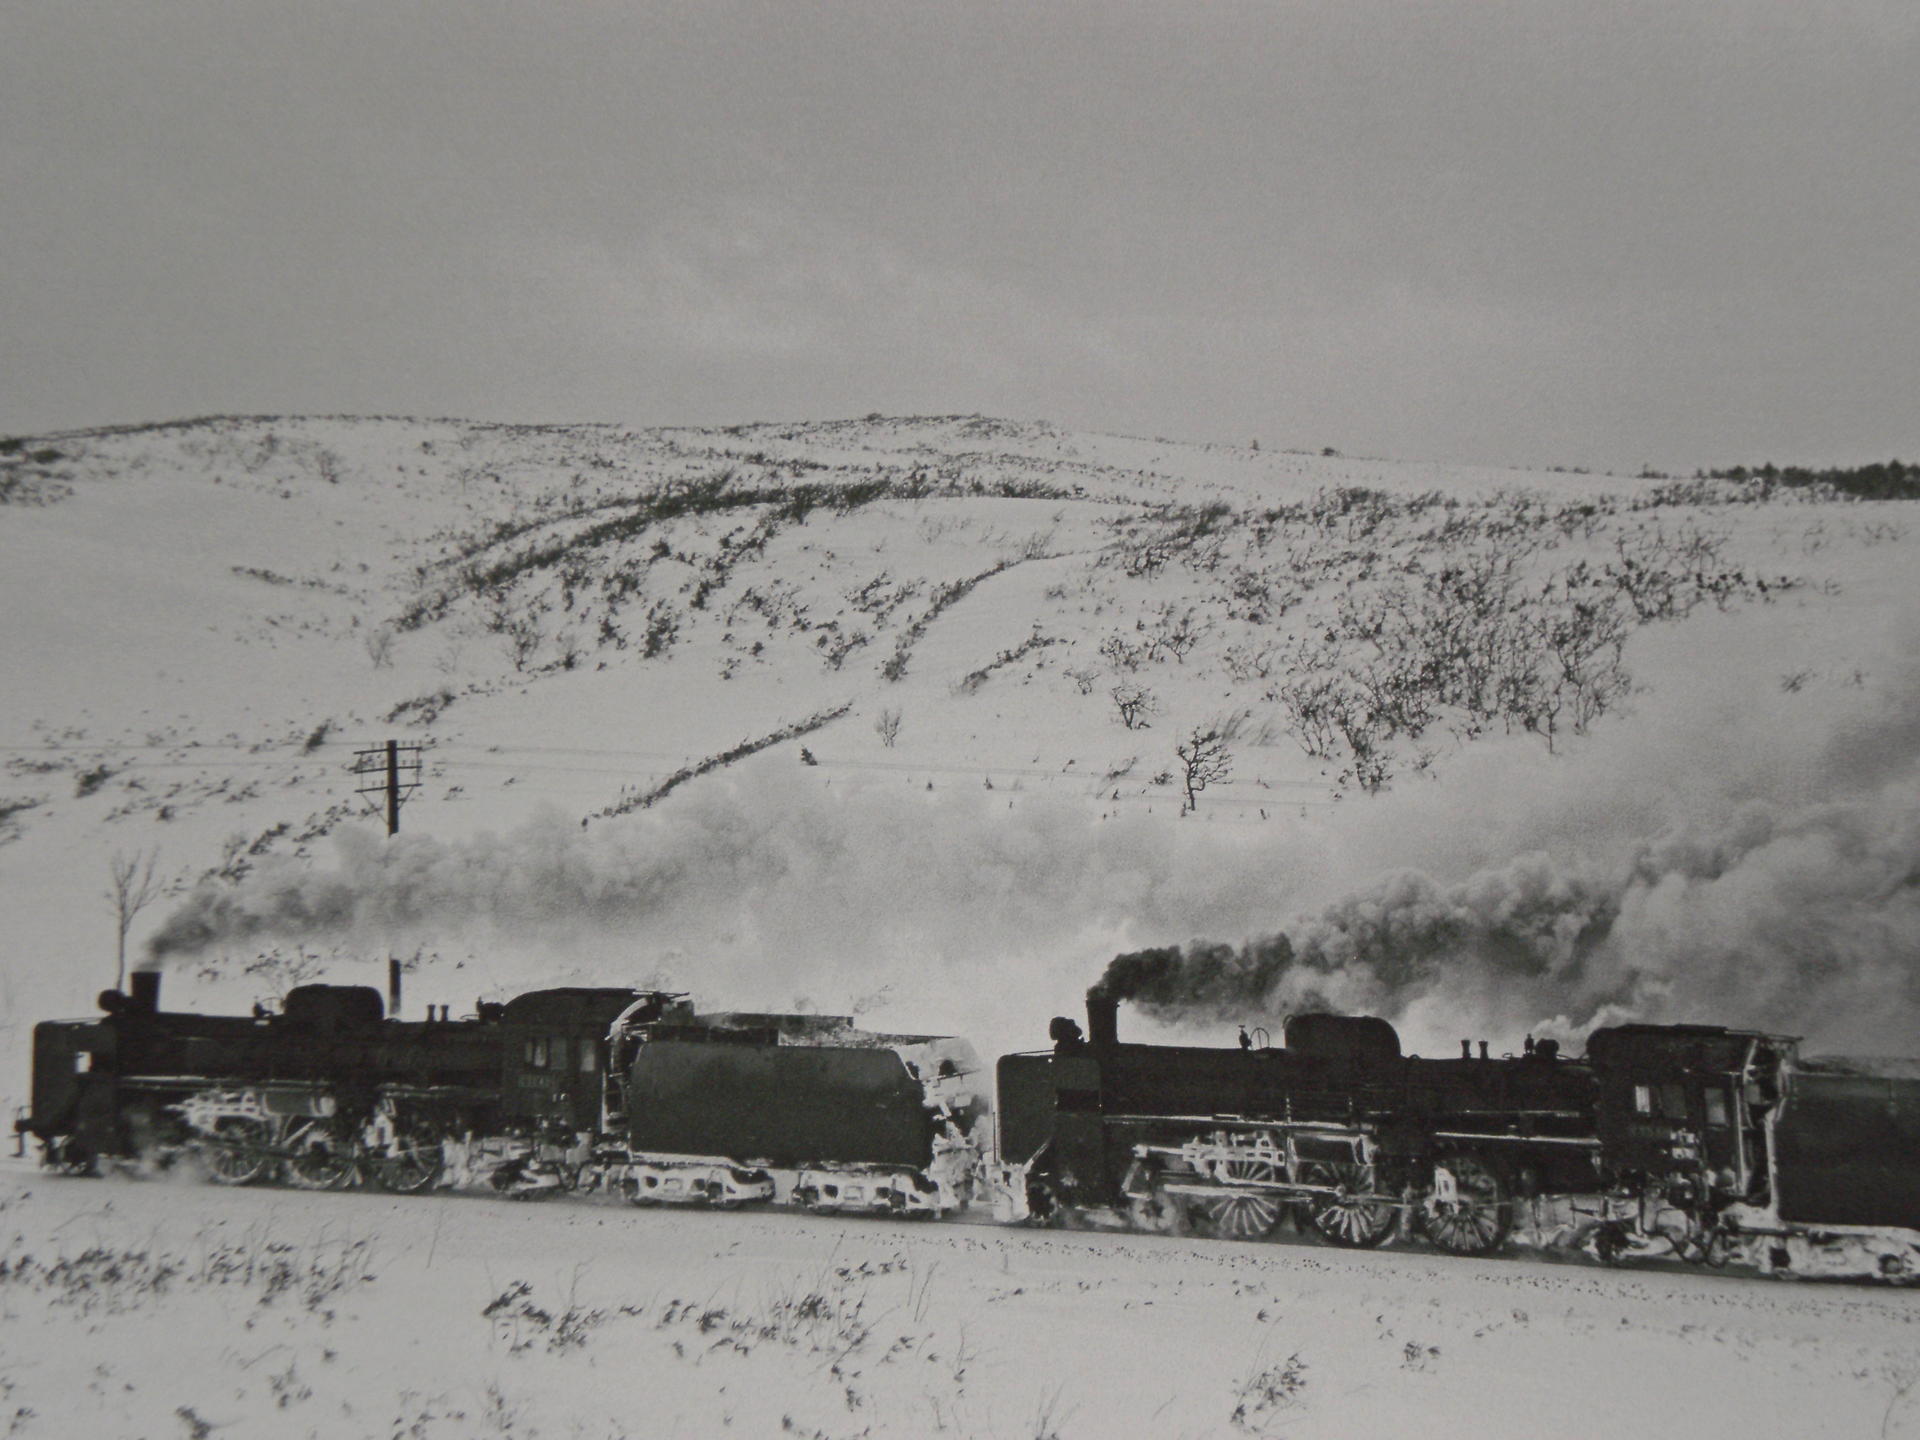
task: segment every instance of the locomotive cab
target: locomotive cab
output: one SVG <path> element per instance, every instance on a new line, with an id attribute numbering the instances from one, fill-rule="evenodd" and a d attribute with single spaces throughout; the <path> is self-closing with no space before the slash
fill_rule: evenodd
<path id="1" fill-rule="evenodd" d="M 1694 1211 L 1765 1199 L 1771 1178 L 1766 1117 L 1779 1100 L 1782 1068 L 1796 1044 L 1792 1038 L 1707 1026 L 1627 1025 L 1596 1030 L 1589 1039 L 1588 1056 L 1598 1076 L 1597 1130 L 1616 1180 L 1641 1178 L 1659 1183 L 1675 1205 Z"/>
<path id="2" fill-rule="evenodd" d="M 565 1132 L 587 1135 L 602 1128 L 605 1083 L 615 1067 L 609 1064 L 609 1029 L 618 1030 L 618 1018 L 655 999 L 625 988 L 562 987 L 529 993 L 505 1002 L 497 1018 L 504 1035 L 503 1112 L 510 1123 L 534 1132 L 548 1127 Z"/>

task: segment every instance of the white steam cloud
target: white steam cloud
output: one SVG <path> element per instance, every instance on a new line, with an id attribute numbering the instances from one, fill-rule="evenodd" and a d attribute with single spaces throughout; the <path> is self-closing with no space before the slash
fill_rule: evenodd
<path id="1" fill-rule="evenodd" d="M 1746 643 L 1758 656 L 1697 686 L 1664 685 L 1569 753 L 1549 756 L 1535 740 L 1480 741 L 1445 763 L 1444 776 L 1316 818 L 1237 827 L 1143 816 L 1102 822 L 1079 801 L 1025 798 L 1011 810 L 1000 792 L 833 786 L 778 752 L 692 787 L 652 811 L 585 829 L 562 815 L 463 842 L 343 831 L 332 867 L 280 862 L 236 884 L 205 884 L 166 920 L 151 944 L 156 959 L 293 941 L 370 947 L 474 937 L 506 957 L 494 979 L 542 984 L 562 958 L 571 979 L 615 983 L 668 979 L 711 1003 L 779 1007 L 804 994 L 828 1009 L 888 991 L 885 1021 L 968 1032 L 985 1048 L 1042 1044 L 1046 1015 L 1069 1010 L 1119 951 L 1103 986 L 1169 1023 L 1259 1022 L 1314 1005 L 1388 1015 L 1427 1054 L 1481 1034 L 1510 1047 L 1524 1030 L 1571 1035 L 1619 1018 L 1727 1023 L 1805 1034 L 1814 1048 L 1911 1052 L 1920 1004 L 1920 667 L 1884 653 L 1873 685 L 1786 694 L 1761 631 L 1741 634 L 1738 620 L 1689 625 L 1686 642 L 1722 658 Z"/>

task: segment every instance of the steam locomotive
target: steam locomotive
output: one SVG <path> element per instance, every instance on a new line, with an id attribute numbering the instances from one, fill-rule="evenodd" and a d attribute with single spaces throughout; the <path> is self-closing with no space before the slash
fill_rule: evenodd
<path id="1" fill-rule="evenodd" d="M 965 1041 L 946 1036 L 881 1034 L 855 1029 L 850 1016 L 697 1013 L 682 993 L 620 988 L 553 988 L 481 1005 L 463 1019 L 431 1006 L 424 1021 L 400 1021 L 398 967 L 391 971 L 388 1004 L 373 986 L 300 985 L 277 1010 L 236 1017 L 162 1011 L 158 972 L 136 972 L 127 993 L 103 992 L 100 1018 L 36 1025 L 30 1110 L 15 1131 L 38 1138 L 48 1166 L 85 1174 L 105 1160 L 166 1166 L 190 1160 L 217 1184 L 246 1184 L 275 1177 L 311 1189 L 369 1182 L 400 1193 L 480 1183 L 511 1194 L 601 1187 L 640 1202 L 803 1203 L 819 1209 L 938 1215 L 961 1207 L 976 1166 L 987 1098 L 973 1089 L 981 1065 Z"/>
<path id="2" fill-rule="evenodd" d="M 1717 1266 L 1737 1259 L 1768 1272 L 1920 1277 L 1920 1066 L 1912 1062 L 1802 1059 L 1795 1038 L 1702 1025 L 1621 1025 L 1595 1030 L 1581 1059 L 1563 1059 L 1553 1041 L 1527 1042 L 1518 1056 L 1495 1057 L 1463 1040 L 1459 1058 L 1404 1057 L 1394 1027 L 1379 1018 L 1304 1013 L 1286 1021 L 1280 1048 L 1244 1041 L 1235 1049 L 1121 1043 L 1116 1000 L 1089 996 L 1086 1033 L 1071 1019 L 1054 1020 L 1052 1052 L 1003 1056 L 997 1068 L 999 1156 L 1024 1178 L 1028 1212 L 1091 1219 L 1119 1213 L 1134 1227 L 1260 1240 L 1290 1220 L 1335 1246 L 1368 1247 L 1420 1235 L 1441 1251 L 1478 1256 L 1509 1242 L 1582 1248 L 1604 1259 L 1663 1253 Z"/>
<path id="3" fill-rule="evenodd" d="M 372 1184 L 402 1192 L 475 1184 L 514 1194 L 596 1189 L 640 1203 L 798 1205 L 821 1210 L 934 1217 L 991 1202 L 998 1218 L 1263 1240 L 1289 1224 L 1339 1246 L 1372 1247 L 1397 1239 L 1473 1256 L 1514 1244 L 1581 1248 L 1605 1260 L 1654 1254 L 1780 1273 L 1920 1278 L 1920 1064 L 1813 1060 L 1789 1037 L 1708 1026 L 1621 1025 L 1594 1031 L 1583 1057 L 1563 1057 L 1550 1039 L 1497 1058 L 1485 1043 L 1447 1060 L 1404 1055 L 1395 1028 L 1378 1017 L 1291 1016 L 1276 1047 L 1247 1034 L 1228 1048 L 1122 1043 L 1113 999 L 1090 994 L 1086 1022 L 1055 1018 L 1049 1048 L 1000 1058 L 989 1097 L 977 1055 L 957 1036 L 869 1033 L 844 1016 L 698 1012 L 683 993 L 615 988 L 542 989 L 455 1019 L 444 1007 L 400 1021 L 397 970 L 387 1000 L 371 986 L 302 985 L 274 1012 L 212 1017 L 161 1010 L 157 974 L 102 995 L 100 1017 L 36 1026 L 31 1111 L 15 1123 L 52 1167 L 86 1173 L 102 1163 L 195 1164 L 215 1183 Z"/>

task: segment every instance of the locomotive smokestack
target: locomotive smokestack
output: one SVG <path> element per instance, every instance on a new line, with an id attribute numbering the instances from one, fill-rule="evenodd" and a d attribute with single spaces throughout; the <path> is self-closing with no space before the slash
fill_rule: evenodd
<path id="1" fill-rule="evenodd" d="M 1087 997 L 1088 1035 L 1091 1046 L 1097 1049 L 1110 1047 L 1117 1044 L 1117 1013 L 1120 1000 L 1091 994 Z"/>
<path id="2" fill-rule="evenodd" d="M 389 957 L 387 1014 L 390 1018 L 398 1016 L 402 1001 L 402 974 L 400 959 Z"/>
<path id="3" fill-rule="evenodd" d="M 159 1011 L 160 972 L 156 970 L 136 970 L 129 976 L 129 991 L 130 1009 L 141 1013 L 153 1014 Z"/>

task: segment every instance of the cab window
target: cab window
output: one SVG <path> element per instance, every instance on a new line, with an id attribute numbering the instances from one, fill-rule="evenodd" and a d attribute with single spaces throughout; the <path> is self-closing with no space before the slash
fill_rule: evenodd
<path id="1" fill-rule="evenodd" d="M 1633 1107 L 1636 1114 L 1672 1120 L 1686 1120 L 1689 1114 L 1685 1086 L 1677 1082 L 1666 1082 L 1655 1085 L 1635 1084 L 1633 1091 Z"/>
<path id="2" fill-rule="evenodd" d="M 1709 1086 L 1704 1091 L 1706 1122 L 1709 1126 L 1724 1127 L 1730 1125 L 1730 1093 L 1726 1088 L 1718 1086 Z"/>

